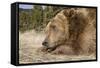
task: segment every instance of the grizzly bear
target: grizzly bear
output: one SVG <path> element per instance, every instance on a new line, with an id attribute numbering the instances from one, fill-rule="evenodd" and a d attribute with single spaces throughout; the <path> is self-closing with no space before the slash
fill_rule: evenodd
<path id="1" fill-rule="evenodd" d="M 52 19 L 47 25 L 45 30 L 46 34 L 46 37 L 42 44 L 43 46 L 42 52 L 43 51 L 55 54 L 59 54 L 74 55 L 86 55 L 95 54 L 96 44 L 96 26 L 95 28 L 96 20 L 96 9 L 94 8 L 67 8 L 60 11 L 60 12 L 56 14 L 56 16 L 52 18 Z"/>

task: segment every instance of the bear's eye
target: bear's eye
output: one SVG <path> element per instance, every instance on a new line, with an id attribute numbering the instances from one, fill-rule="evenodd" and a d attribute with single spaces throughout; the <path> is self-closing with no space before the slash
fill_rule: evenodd
<path id="1" fill-rule="evenodd" d="M 56 29 L 56 26 L 54 25 L 51 26 L 52 29 Z"/>

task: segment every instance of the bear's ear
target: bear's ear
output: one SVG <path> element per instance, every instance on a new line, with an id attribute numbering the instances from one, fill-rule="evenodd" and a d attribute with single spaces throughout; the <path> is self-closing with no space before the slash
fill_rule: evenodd
<path id="1" fill-rule="evenodd" d="M 73 9 L 65 9 L 63 12 L 66 17 L 73 17 L 75 15 L 76 11 Z"/>

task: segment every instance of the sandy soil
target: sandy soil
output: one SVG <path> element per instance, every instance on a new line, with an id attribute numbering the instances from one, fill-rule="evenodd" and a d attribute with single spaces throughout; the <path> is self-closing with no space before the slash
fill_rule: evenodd
<path id="1" fill-rule="evenodd" d="M 53 62 L 65 61 L 69 61 L 84 60 L 89 60 L 96 59 L 94 55 L 85 56 L 81 55 L 77 56 L 73 56 L 69 55 L 71 56 L 65 55 L 55 55 L 48 53 L 41 52 L 39 49 L 43 46 L 41 44 L 45 37 L 45 35 L 41 32 L 42 33 L 37 33 L 33 30 L 30 31 L 28 31 L 24 33 L 20 33 L 19 31 L 19 62 L 20 64 L 35 63 L 51 62 Z"/>

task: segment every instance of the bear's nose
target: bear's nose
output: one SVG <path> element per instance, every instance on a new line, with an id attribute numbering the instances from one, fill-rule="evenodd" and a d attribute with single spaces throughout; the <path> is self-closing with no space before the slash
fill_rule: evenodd
<path id="1" fill-rule="evenodd" d="M 42 44 L 42 45 L 47 46 L 48 46 L 48 42 L 44 41 Z"/>

